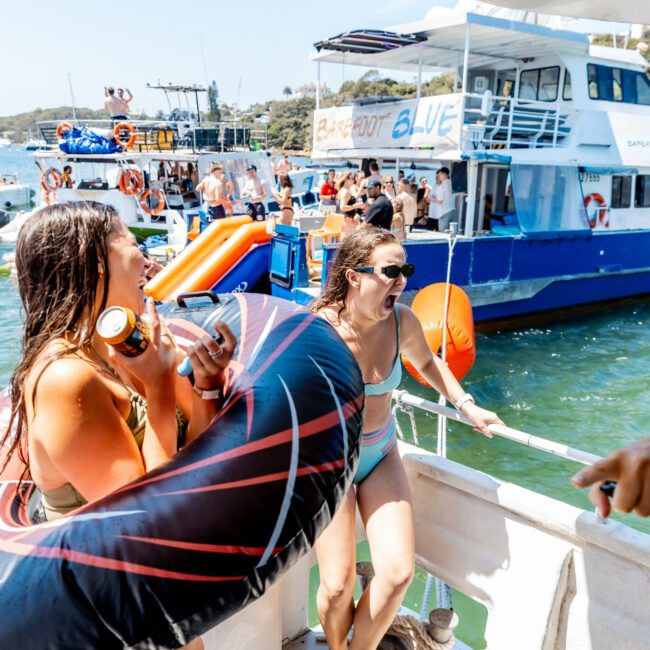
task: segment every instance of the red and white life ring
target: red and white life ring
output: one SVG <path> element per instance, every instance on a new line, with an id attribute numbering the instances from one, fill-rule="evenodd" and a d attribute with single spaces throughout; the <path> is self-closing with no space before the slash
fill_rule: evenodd
<path id="1" fill-rule="evenodd" d="M 602 195 L 598 193 L 592 193 L 585 197 L 584 204 L 585 210 L 590 227 L 593 229 L 599 226 L 605 228 L 609 228 L 609 209 Z M 596 201 L 597 206 L 592 218 L 587 210 L 592 201 Z"/>
<path id="2" fill-rule="evenodd" d="M 68 121 L 62 121 L 57 125 L 56 130 L 56 137 L 61 140 L 73 127 L 72 122 Z"/>
<path id="3" fill-rule="evenodd" d="M 41 174 L 41 187 L 47 192 L 52 192 L 61 187 L 63 182 L 62 174 L 58 169 L 51 167 Z"/>
<path id="4" fill-rule="evenodd" d="M 139 170 L 131 168 L 128 168 L 121 172 L 119 179 L 119 187 L 122 192 L 127 195 L 134 195 L 139 194 L 142 190 L 144 185 L 143 176 Z"/>
<path id="5" fill-rule="evenodd" d="M 152 188 L 145 191 L 140 198 L 140 205 L 145 213 L 151 215 L 158 215 L 165 207 L 165 197 L 163 192 L 160 189 Z M 154 196 L 158 202 L 155 207 L 151 207 L 149 199 Z"/>
<path id="6" fill-rule="evenodd" d="M 130 122 L 119 122 L 114 126 L 113 136 L 114 140 L 122 147 L 128 149 L 132 147 L 136 139 L 135 128 Z M 127 140 L 122 140 L 122 134 L 124 130 L 127 130 L 129 135 Z"/>

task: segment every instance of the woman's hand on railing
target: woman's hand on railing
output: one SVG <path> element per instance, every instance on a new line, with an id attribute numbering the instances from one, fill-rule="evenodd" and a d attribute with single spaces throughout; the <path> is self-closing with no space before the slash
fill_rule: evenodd
<path id="1" fill-rule="evenodd" d="M 471 402 L 468 403 L 462 406 L 461 412 L 470 419 L 475 428 L 488 438 L 492 438 L 493 436 L 488 427 L 493 424 L 504 425 L 504 423 L 495 413 L 482 408 Z"/>

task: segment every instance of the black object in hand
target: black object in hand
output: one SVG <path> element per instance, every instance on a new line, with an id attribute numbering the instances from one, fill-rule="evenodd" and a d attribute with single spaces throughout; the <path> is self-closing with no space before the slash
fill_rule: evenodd
<path id="1" fill-rule="evenodd" d="M 600 485 L 599 489 L 610 498 L 614 496 L 614 492 L 617 485 L 617 481 L 608 481 Z"/>

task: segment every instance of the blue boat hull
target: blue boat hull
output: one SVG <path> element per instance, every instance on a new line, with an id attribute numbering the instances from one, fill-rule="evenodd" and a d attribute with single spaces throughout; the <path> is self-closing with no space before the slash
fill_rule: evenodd
<path id="1" fill-rule="evenodd" d="M 450 276 L 451 282 L 464 288 L 470 297 L 476 322 L 498 319 L 507 319 L 534 313 L 646 294 L 650 294 L 650 231 L 599 232 L 585 236 L 527 238 L 523 237 L 490 237 L 471 239 L 458 239 L 453 250 Z M 447 240 L 404 242 L 408 260 L 416 265 L 416 272 L 407 285 L 407 290 L 416 290 L 446 279 L 450 248 Z M 337 247 L 330 245 L 325 249 L 325 265 L 333 258 Z"/>

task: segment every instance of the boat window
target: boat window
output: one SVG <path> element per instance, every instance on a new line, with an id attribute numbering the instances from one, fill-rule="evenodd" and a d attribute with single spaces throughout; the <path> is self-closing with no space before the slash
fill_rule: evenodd
<path id="1" fill-rule="evenodd" d="M 632 178 L 631 176 L 613 175 L 612 180 L 611 208 L 629 208 L 631 204 L 631 184 Z"/>
<path id="2" fill-rule="evenodd" d="M 590 99 L 596 99 L 642 105 L 650 105 L 650 80 L 645 72 L 593 64 L 587 64 L 588 90 Z"/>
<path id="3" fill-rule="evenodd" d="M 520 78 L 519 99 L 545 101 L 556 101 L 558 94 L 558 90 L 560 69 L 558 65 L 551 67 L 522 71 Z"/>
<path id="4" fill-rule="evenodd" d="M 635 207 L 650 207 L 650 175 L 637 175 L 636 179 L 635 194 Z"/>
<path id="5" fill-rule="evenodd" d="M 597 80 L 596 67 L 595 65 L 590 64 L 587 66 L 588 70 L 588 83 L 589 97 L 592 99 L 598 99 L 599 97 Z"/>
<path id="6" fill-rule="evenodd" d="M 571 75 L 569 70 L 565 70 L 565 75 L 562 96 L 563 100 L 572 100 L 572 90 Z"/>
<path id="7" fill-rule="evenodd" d="M 578 168 L 573 166 L 538 165 L 528 164 L 511 164 L 512 194 L 521 230 L 527 234 L 560 231 L 588 231 L 589 228 L 585 213 L 578 175 Z"/>

